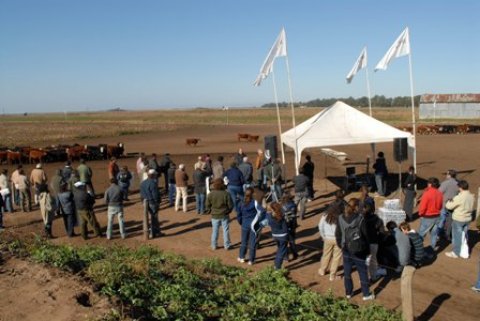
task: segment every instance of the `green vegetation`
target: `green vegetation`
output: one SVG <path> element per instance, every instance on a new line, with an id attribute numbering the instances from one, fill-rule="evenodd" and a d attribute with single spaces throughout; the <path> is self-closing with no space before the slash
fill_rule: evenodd
<path id="1" fill-rule="evenodd" d="M 369 107 L 368 97 L 364 96 L 359 98 L 355 98 L 351 97 L 345 98 L 333 98 L 317 99 L 306 102 L 295 102 L 293 106 L 320 107 L 328 107 L 334 104 L 338 100 L 342 101 L 351 106 L 360 107 Z M 371 101 L 372 107 L 411 107 L 411 96 L 399 96 L 391 98 L 386 97 L 382 95 L 376 95 L 371 97 Z M 416 95 L 418 96 L 414 96 L 414 102 L 415 108 L 419 106 L 420 99 L 421 95 Z M 279 103 L 279 107 L 286 107 L 291 105 L 286 102 Z M 262 106 L 263 107 L 276 107 L 275 103 L 269 103 Z"/>
<path id="2" fill-rule="evenodd" d="M 78 248 L 66 245 L 55 245 L 37 240 L 25 245 L 17 241 L 3 243 L 1 247 L 3 251 L 7 250 L 17 255 L 27 256 L 37 262 L 53 266 L 83 276 L 93 284 L 94 288 L 106 295 L 122 303 L 124 313 L 130 317 L 145 320 L 278 320 L 336 320 L 365 320 L 392 321 L 401 320 L 400 316 L 377 305 L 373 304 L 360 307 L 350 304 L 347 300 L 334 298 L 332 294 L 324 295 L 303 289 L 289 280 L 286 271 L 275 271 L 269 268 L 256 273 L 250 273 L 243 269 L 222 265 L 218 259 L 188 260 L 180 256 L 165 253 L 147 245 L 134 250 L 121 247 L 106 248 L 86 246 Z"/>

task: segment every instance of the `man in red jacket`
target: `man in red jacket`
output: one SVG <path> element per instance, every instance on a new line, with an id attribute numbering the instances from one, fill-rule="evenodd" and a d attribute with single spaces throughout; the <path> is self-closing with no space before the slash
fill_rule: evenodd
<path id="1" fill-rule="evenodd" d="M 440 185 L 437 178 L 432 177 L 428 179 L 428 184 L 422 196 L 418 212 L 421 219 L 419 230 L 419 235 L 424 239 L 427 233 L 430 231 L 430 238 L 432 250 L 435 251 L 436 246 L 438 225 L 440 220 L 440 213 L 442 208 L 443 202 L 443 194 L 437 189 Z"/>

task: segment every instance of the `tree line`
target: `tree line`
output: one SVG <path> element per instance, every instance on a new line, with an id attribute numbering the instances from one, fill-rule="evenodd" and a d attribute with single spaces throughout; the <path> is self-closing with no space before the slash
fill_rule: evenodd
<path id="1" fill-rule="evenodd" d="M 369 107 L 368 97 L 364 96 L 357 98 L 352 97 L 344 98 L 331 98 L 317 99 L 305 102 L 294 102 L 294 107 L 328 107 L 334 104 L 338 100 L 342 101 L 351 106 L 356 107 Z M 406 96 L 386 97 L 383 95 L 375 95 L 371 100 L 372 107 L 411 107 L 411 96 Z M 419 107 L 420 95 L 416 95 L 418 96 L 414 96 L 414 103 L 415 107 Z M 276 107 L 275 102 L 262 105 L 262 108 L 267 108 Z M 279 102 L 279 107 L 286 107 L 290 106 L 290 102 Z"/>

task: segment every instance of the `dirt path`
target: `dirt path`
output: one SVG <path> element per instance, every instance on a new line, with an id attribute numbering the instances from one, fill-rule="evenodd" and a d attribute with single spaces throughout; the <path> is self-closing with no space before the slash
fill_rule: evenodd
<path id="1" fill-rule="evenodd" d="M 446 258 L 442 252 L 433 264 L 423 267 L 416 272 L 414 283 L 415 311 L 420 320 L 477 320 L 480 313 L 479 296 L 469 289 L 477 276 L 479 249 L 475 247 L 469 260 Z M 193 170 L 193 165 L 198 155 L 209 153 L 214 157 L 219 154 L 230 156 L 241 146 L 253 160 L 255 150 L 262 147 L 262 143 L 236 143 L 236 132 L 245 132 L 262 135 L 275 133 L 275 127 L 255 126 L 211 126 L 207 127 L 199 126 L 186 130 L 163 133 L 122 137 L 128 152 L 170 152 L 175 163 L 185 163 L 189 175 Z M 303 286 L 321 292 L 332 290 L 338 297 L 344 294 L 343 281 L 330 282 L 317 274 L 321 245 L 317 228 L 320 210 L 331 200 L 332 192 L 339 187 L 332 184 L 333 179 L 322 179 L 325 173 L 330 177 L 344 177 L 345 166 L 331 159 L 326 160 L 317 150 L 312 150 L 312 158 L 316 165 L 316 199 L 308 205 L 307 218 L 300 223 L 297 242 L 300 246 L 300 256 L 298 260 L 287 263 L 286 267 L 291 271 L 291 278 Z M 164 203 L 160 212 L 160 221 L 165 237 L 148 241 L 148 243 L 165 250 L 191 257 L 219 257 L 226 264 L 248 267 L 237 262 L 240 232 L 237 222 L 232 220 L 230 231 L 234 249 L 229 251 L 209 249 L 211 228 L 209 217 L 195 214 L 193 199 L 190 199 L 188 213 L 175 212 Z M 479 135 L 451 135 L 447 136 L 422 136 L 418 138 L 418 169 L 421 177 L 437 176 L 441 179 L 445 170 L 453 167 L 460 171 L 460 178 L 467 179 L 475 192 L 480 183 L 480 174 L 476 169 L 480 152 L 472 146 L 478 145 Z M 86 243 L 105 245 L 121 244 L 134 247 L 144 243 L 141 234 L 141 210 L 138 194 L 134 194 L 126 207 L 126 215 L 128 238 L 124 241 L 117 238 L 109 242 L 105 239 L 91 239 Z M 376 282 L 372 287 L 377 295 L 377 302 L 391 309 L 396 309 L 401 305 L 399 278 Z M 39 212 L 6 214 L 5 223 L 19 233 L 41 232 L 41 227 Z M 370 150 L 368 145 L 336 148 L 349 154 L 348 164 L 357 166 L 357 173 L 363 173 L 365 169 L 364 161 Z M 262 246 L 257 253 L 257 263 L 252 268 L 256 270 L 272 264 L 275 250 L 267 231 Z M 95 175 L 95 187 L 98 192 L 107 186 L 107 162 L 91 162 Z M 54 224 L 54 235 L 59 236 L 53 241 L 59 243 L 86 244 L 81 238 L 66 239 L 62 221 L 58 220 Z M 392 144 L 380 144 L 376 149 L 385 151 L 391 172 L 398 171 L 391 158 Z M 106 210 L 98 199 L 97 216 L 102 226 L 106 226 Z M 199 137 L 203 139 L 197 147 L 186 147 L 184 141 L 186 137 Z M 119 160 L 133 169 L 135 158 Z M 60 164 L 46 164 L 47 170 L 51 174 Z M 472 242 L 478 242 L 479 237 L 472 231 Z M 362 304 L 358 291 L 353 301 Z M 290 177 L 293 172 L 292 166 L 287 166 L 287 173 Z M 287 162 L 292 163 L 292 155 L 290 151 L 287 155 Z M 355 288 L 358 289 L 358 278 L 354 278 Z M 109 142 L 117 142 L 118 138 L 111 138 Z M 418 228 L 418 219 L 413 225 Z"/>

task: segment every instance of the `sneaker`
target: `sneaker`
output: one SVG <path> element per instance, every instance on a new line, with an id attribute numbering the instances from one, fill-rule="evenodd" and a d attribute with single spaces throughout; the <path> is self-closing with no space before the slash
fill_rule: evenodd
<path id="1" fill-rule="evenodd" d="M 363 301 L 367 301 L 376 299 L 375 298 L 375 295 L 373 294 L 368 295 L 370 296 L 365 296 L 363 297 Z"/>
<path id="2" fill-rule="evenodd" d="M 451 258 L 455 258 L 455 259 L 459 257 L 452 251 L 450 252 L 446 252 L 445 254 L 446 256 Z"/>
<path id="3" fill-rule="evenodd" d="M 346 295 L 346 299 L 350 299 L 353 297 L 350 295 Z"/>
<path id="4" fill-rule="evenodd" d="M 387 274 L 387 270 L 384 268 L 378 268 L 376 272 L 377 277 L 382 276 L 386 276 Z"/>
<path id="5" fill-rule="evenodd" d="M 321 268 L 320 270 L 319 268 L 318 273 L 320 276 L 324 276 L 325 274 L 325 270 L 324 272 Z"/>
<path id="6" fill-rule="evenodd" d="M 249 260 L 248 265 L 252 266 L 254 264 L 251 260 L 250 262 Z"/>
<path id="7" fill-rule="evenodd" d="M 237 261 L 240 263 L 245 263 L 245 259 L 241 258 L 237 258 Z"/>
<path id="8" fill-rule="evenodd" d="M 475 286 L 473 286 L 472 285 L 471 290 L 475 292 L 480 293 L 480 288 Z"/>

